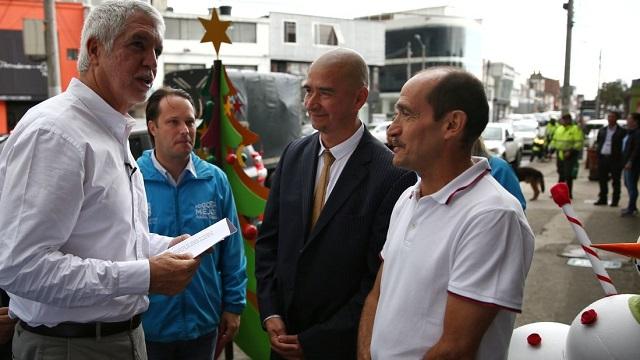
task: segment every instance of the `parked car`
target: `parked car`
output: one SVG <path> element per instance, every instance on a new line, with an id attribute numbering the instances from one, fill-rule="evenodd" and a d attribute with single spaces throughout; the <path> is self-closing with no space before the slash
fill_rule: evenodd
<path id="1" fill-rule="evenodd" d="M 512 126 L 507 123 L 489 123 L 483 132 L 482 136 L 486 149 L 493 155 L 500 156 L 515 167 L 519 167 L 522 156 L 522 143 L 520 139 L 516 137 Z"/>
<path id="2" fill-rule="evenodd" d="M 523 149 L 523 153 L 528 153 L 531 151 L 534 139 L 538 133 L 538 127 L 539 125 L 537 120 L 524 120 L 514 121 L 512 125 L 514 132 L 514 137 L 522 139 Z"/>
<path id="3" fill-rule="evenodd" d="M 264 185 L 268 172 L 263 162 L 261 154 L 256 151 L 251 144 L 244 147 L 242 155 L 242 159 L 245 164 L 244 170 L 247 175 Z M 140 157 L 144 151 L 153 147 L 150 136 L 149 136 L 145 120 L 141 119 L 136 119 L 136 124 L 130 134 L 129 139 L 130 147 L 132 154 L 136 159 Z M 196 124 L 198 127 L 203 120 L 198 120 Z"/>
<path id="4" fill-rule="evenodd" d="M 376 124 L 372 124 L 372 128 L 370 131 L 373 136 L 384 144 L 387 144 L 387 140 L 386 131 L 389 126 L 392 122 L 393 121 L 384 121 Z"/>

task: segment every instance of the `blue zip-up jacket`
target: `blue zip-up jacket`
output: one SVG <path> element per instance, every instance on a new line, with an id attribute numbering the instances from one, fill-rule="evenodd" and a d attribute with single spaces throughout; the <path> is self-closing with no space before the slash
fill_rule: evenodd
<path id="1" fill-rule="evenodd" d="M 223 311 L 240 314 L 246 305 L 246 289 L 247 279 L 245 254 L 234 199 L 226 176 L 222 170 L 202 160 L 192 153 L 191 157 L 197 176 L 187 172 L 176 188 L 154 167 L 151 155 L 153 150 L 147 150 L 137 161 L 143 176 L 148 201 L 150 232 L 174 237 L 183 234 L 194 234 L 226 217 L 235 225 L 239 231 L 215 245 L 212 253 L 201 254 L 201 262 L 198 270 L 185 290 L 175 296 L 151 295 L 149 309 L 143 315 L 143 325 L 146 338 L 151 341 L 166 342 L 196 339 L 217 329 Z"/>

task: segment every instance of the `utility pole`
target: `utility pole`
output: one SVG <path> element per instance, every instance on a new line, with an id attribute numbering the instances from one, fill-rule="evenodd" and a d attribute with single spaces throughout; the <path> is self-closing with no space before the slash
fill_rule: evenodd
<path id="1" fill-rule="evenodd" d="M 571 41 L 573 22 L 573 0 L 568 0 L 568 3 L 563 4 L 563 8 L 567 11 L 567 20 L 566 41 L 565 56 L 564 79 L 562 94 L 562 103 L 561 110 L 562 114 L 569 113 L 570 109 L 570 76 L 571 54 Z"/>
<path id="2" fill-rule="evenodd" d="M 406 46 L 407 62 L 406 72 L 407 72 L 407 79 L 408 81 L 411 77 L 411 60 L 412 54 L 411 45 L 411 41 L 408 41 Z"/>
<path id="3" fill-rule="evenodd" d="M 596 112 L 596 117 L 597 119 L 601 118 L 600 113 L 600 83 L 602 55 L 602 48 L 599 53 L 599 58 L 598 73 L 597 84 L 596 105 L 595 104 Z"/>
<path id="4" fill-rule="evenodd" d="M 44 7 L 45 19 L 44 23 L 45 27 L 45 45 L 47 60 L 48 95 L 50 97 L 60 94 L 61 90 L 60 82 L 60 73 L 57 28 L 56 21 L 55 0 L 44 0 Z"/>

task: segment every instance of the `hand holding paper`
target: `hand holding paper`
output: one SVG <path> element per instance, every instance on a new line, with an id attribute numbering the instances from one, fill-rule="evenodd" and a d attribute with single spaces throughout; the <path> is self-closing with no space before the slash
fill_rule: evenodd
<path id="1" fill-rule="evenodd" d="M 226 218 L 225 218 L 206 228 L 199 232 L 167 249 L 162 253 L 184 254 L 188 253 L 195 257 L 196 257 L 217 243 L 223 240 L 228 236 L 236 232 L 237 230 L 233 224 Z"/>

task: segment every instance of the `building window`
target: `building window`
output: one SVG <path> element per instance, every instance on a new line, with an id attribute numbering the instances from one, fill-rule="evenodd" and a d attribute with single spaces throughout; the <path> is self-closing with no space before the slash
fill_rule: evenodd
<path id="1" fill-rule="evenodd" d="M 179 63 L 165 63 L 164 66 L 165 75 L 171 72 L 183 70 L 198 69 L 202 69 L 206 67 L 205 64 L 199 64 Z"/>
<path id="2" fill-rule="evenodd" d="M 257 32 L 255 23 L 243 22 L 232 22 L 231 26 L 228 29 L 228 34 L 232 42 L 237 43 L 257 43 Z"/>
<path id="3" fill-rule="evenodd" d="M 314 43 L 320 45 L 327 45 L 336 46 L 338 45 L 338 41 L 337 37 L 336 32 L 333 25 L 327 24 L 315 24 L 314 30 Z"/>
<path id="4" fill-rule="evenodd" d="M 245 70 L 253 71 L 257 71 L 257 66 L 253 65 L 234 65 L 230 64 L 232 65 L 225 65 L 225 69 L 230 70 L 234 70 L 243 71 L 241 70 L 247 71 Z"/>
<path id="5" fill-rule="evenodd" d="M 75 61 L 78 60 L 78 49 L 72 48 L 68 48 L 67 51 L 67 59 Z"/>
<path id="6" fill-rule="evenodd" d="M 166 39 L 183 40 L 200 40 L 204 34 L 204 30 L 200 22 L 196 19 L 165 18 L 165 27 L 166 25 L 165 36 Z"/>
<path id="7" fill-rule="evenodd" d="M 287 43 L 296 43 L 296 22 L 286 21 L 284 23 L 284 42 Z"/>

